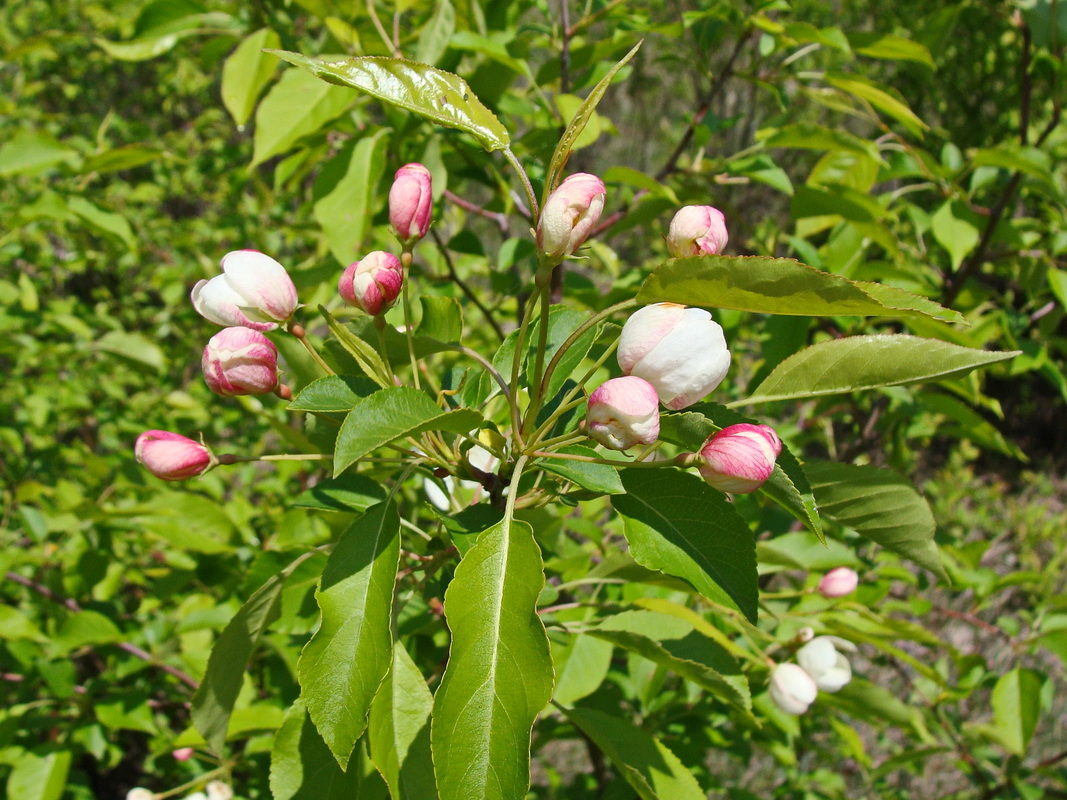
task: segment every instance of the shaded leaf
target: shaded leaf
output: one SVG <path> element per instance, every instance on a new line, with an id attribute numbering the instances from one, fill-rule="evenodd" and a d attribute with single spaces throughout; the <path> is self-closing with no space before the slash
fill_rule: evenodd
<path id="1" fill-rule="evenodd" d="M 260 93 L 272 77 L 279 63 L 276 58 L 263 52 L 266 48 L 276 48 L 280 46 L 280 39 L 277 33 L 266 27 L 246 36 L 222 66 L 221 96 L 224 105 L 238 126 L 244 126 L 251 116 Z"/>
<path id="2" fill-rule="evenodd" d="M 362 137 L 334 158 L 347 158 L 347 164 L 343 175 L 330 192 L 313 204 L 313 214 L 322 229 L 332 254 L 343 267 L 359 259 L 360 247 L 366 238 L 376 206 L 377 188 L 385 167 L 385 153 L 388 142 L 387 130 L 380 130 L 372 135 Z"/>
<path id="3" fill-rule="evenodd" d="M 572 460 L 546 458 L 539 461 L 539 466 L 546 471 L 564 478 L 587 490 L 601 494 L 621 494 L 625 491 L 617 469 L 610 465 Z M 559 449 L 560 453 L 596 457 L 600 455 L 592 448 L 577 445 Z"/>

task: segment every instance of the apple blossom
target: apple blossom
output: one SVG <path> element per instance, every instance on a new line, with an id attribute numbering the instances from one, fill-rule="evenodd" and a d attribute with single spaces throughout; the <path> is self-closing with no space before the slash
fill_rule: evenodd
<path id="1" fill-rule="evenodd" d="M 772 700 L 785 714 L 800 715 L 806 712 L 817 695 L 817 686 L 811 676 L 800 666 L 790 663 L 783 663 L 776 666 L 770 675 L 769 693 Z"/>
<path id="2" fill-rule="evenodd" d="M 156 796 L 154 792 L 142 787 L 136 787 L 128 791 L 126 796 L 126 800 L 155 800 Z"/>
<path id="3" fill-rule="evenodd" d="M 557 261 L 575 252 L 585 241 L 598 221 L 603 210 L 606 192 L 603 180 L 587 173 L 575 173 L 564 180 L 549 197 L 541 211 L 536 233 L 537 248 L 545 259 Z"/>
<path id="4" fill-rule="evenodd" d="M 216 394 L 228 396 L 269 394 L 278 387 L 277 349 L 274 344 L 260 332 L 242 327 L 231 327 L 224 329 L 211 338 L 203 351 L 202 368 L 207 386 Z"/>
<path id="5" fill-rule="evenodd" d="M 835 598 L 845 596 L 853 592 L 858 584 L 858 575 L 854 569 L 842 566 L 834 569 L 825 574 L 818 585 L 818 592 L 827 598 Z"/>
<path id="6" fill-rule="evenodd" d="M 837 650 L 837 646 L 854 649 L 853 644 L 831 636 L 817 636 L 797 651 L 797 663 L 808 673 L 818 689 L 827 692 L 836 692 L 845 686 L 851 679 L 851 668 L 848 659 Z"/>
<path id="7" fill-rule="evenodd" d="M 203 474 L 218 464 L 218 460 L 206 446 L 184 436 L 171 432 L 156 430 L 150 430 L 141 434 L 135 442 L 135 458 L 158 478 L 170 481 L 177 481 L 192 478 Z"/>
<path id="8" fill-rule="evenodd" d="M 677 212 L 671 221 L 666 241 L 668 250 L 673 257 L 678 258 L 708 254 L 718 254 L 724 249 L 728 241 L 728 235 L 724 216 L 721 211 L 711 206 L 692 205 L 684 207 Z"/>
<path id="9" fill-rule="evenodd" d="M 357 307 L 374 316 L 381 314 L 393 304 L 399 295 L 403 284 L 404 274 L 401 262 L 395 255 L 382 251 L 373 251 L 358 262 L 352 264 L 345 269 L 338 283 L 339 292 L 346 303 Z"/>
<path id="10" fill-rule="evenodd" d="M 388 199 L 390 223 L 402 243 L 413 243 L 425 236 L 429 228 L 432 216 L 432 175 L 426 167 L 418 163 L 408 163 L 396 171 Z"/>
<path id="11" fill-rule="evenodd" d="M 754 492 L 773 474 L 776 459 L 781 451 L 781 440 L 770 426 L 741 423 L 726 427 L 708 438 L 699 453 L 698 470 L 708 484 L 721 491 L 742 494 Z"/>
<path id="12" fill-rule="evenodd" d="M 222 274 L 208 280 L 201 280 L 193 288 L 191 298 L 196 311 L 210 321 L 223 326 L 243 326 L 259 331 L 273 330 L 292 317 L 298 302 L 295 286 L 284 267 L 273 258 L 255 250 L 241 250 L 228 253 L 221 260 Z"/>
<path id="13" fill-rule="evenodd" d="M 644 379 L 634 376 L 627 376 L 608 380 L 591 393 L 588 401 L 586 434 L 604 446 L 614 450 L 625 450 L 637 444 L 653 444 L 658 437 L 660 425 L 659 416 L 659 401 L 655 388 Z"/>

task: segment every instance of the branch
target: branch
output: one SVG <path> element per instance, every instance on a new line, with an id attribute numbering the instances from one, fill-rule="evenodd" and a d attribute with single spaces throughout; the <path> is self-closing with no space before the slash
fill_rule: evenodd
<path id="1" fill-rule="evenodd" d="M 500 340 L 504 341 L 505 335 L 487 307 L 482 303 L 468 285 L 458 276 L 452 259 L 445 244 L 436 230 L 431 228 L 430 232 L 445 262 L 452 279 L 465 295 L 481 312 Z"/>

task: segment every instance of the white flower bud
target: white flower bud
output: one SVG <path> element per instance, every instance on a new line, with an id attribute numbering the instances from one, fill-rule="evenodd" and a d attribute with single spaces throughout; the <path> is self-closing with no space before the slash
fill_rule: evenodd
<path id="1" fill-rule="evenodd" d="M 827 636 L 818 636 L 797 651 L 797 660 L 800 667 L 808 673 L 819 690 L 833 693 L 844 687 L 851 679 L 851 667 L 846 657 L 838 651 L 836 645 L 844 647 L 853 647 L 851 644 L 835 637 Z"/>
<path id="2" fill-rule="evenodd" d="M 629 376 L 608 380 L 591 393 L 588 401 L 587 420 L 587 434 L 605 447 L 616 450 L 625 450 L 637 444 L 652 444 L 658 439 L 660 425 L 659 416 L 659 399 L 653 386 L 642 378 Z"/>
<path id="3" fill-rule="evenodd" d="M 797 664 L 783 663 L 776 666 L 770 675 L 769 692 L 772 701 L 784 712 L 791 715 L 800 715 L 806 712 L 817 695 L 817 686 L 809 674 Z"/>

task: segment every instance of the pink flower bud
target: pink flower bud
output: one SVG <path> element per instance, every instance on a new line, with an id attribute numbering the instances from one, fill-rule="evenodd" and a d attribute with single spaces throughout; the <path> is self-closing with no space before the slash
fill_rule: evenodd
<path id="1" fill-rule="evenodd" d="M 781 440 L 770 426 L 742 423 L 727 427 L 710 437 L 700 450 L 699 472 L 707 483 L 720 491 L 741 494 L 754 492 L 770 477 L 774 469 L 776 459 L 781 450 Z"/>
<path id="2" fill-rule="evenodd" d="M 157 477 L 169 481 L 179 481 L 202 475 L 218 463 L 213 453 L 205 446 L 193 440 L 175 433 L 150 429 L 140 435 L 135 444 L 135 455 L 138 461 Z"/>
<path id="3" fill-rule="evenodd" d="M 693 205 L 684 207 L 677 212 L 671 222 L 666 240 L 671 256 L 678 258 L 708 254 L 718 254 L 724 249 L 728 241 L 728 235 L 724 215 L 715 207 Z"/>
<path id="4" fill-rule="evenodd" d="M 845 596 L 851 593 L 858 587 L 858 575 L 854 569 L 842 566 L 834 569 L 825 574 L 819 583 L 818 592 L 827 598 L 835 598 Z"/>
<path id="5" fill-rule="evenodd" d="M 425 236 L 430 225 L 432 214 L 432 179 L 429 170 L 419 163 L 410 163 L 397 170 L 389 195 L 389 216 L 391 224 L 401 242 L 414 242 Z"/>
<path id="6" fill-rule="evenodd" d="M 575 252 L 588 237 L 603 211 L 606 191 L 601 178 L 585 173 L 576 173 L 565 179 L 548 198 L 541 212 L 536 234 L 538 250 L 548 259 L 560 259 Z"/>
<path id="7" fill-rule="evenodd" d="M 221 260 L 223 274 L 209 280 L 201 280 L 194 287 L 191 296 L 195 309 L 208 320 L 223 326 L 241 326 L 260 331 L 272 330 L 292 317 L 298 302 L 295 286 L 284 267 L 271 257 L 254 250 L 242 250 L 228 253 Z"/>
<path id="8" fill-rule="evenodd" d="M 628 376 L 608 380 L 593 391 L 588 400 L 587 421 L 587 434 L 605 447 L 616 450 L 625 450 L 637 444 L 653 444 L 658 437 L 660 425 L 657 394 L 653 386 L 640 377 Z"/>
<path id="9" fill-rule="evenodd" d="M 203 352 L 202 367 L 207 386 L 216 394 L 227 396 L 268 394 L 276 390 L 278 383 L 277 350 L 274 344 L 262 333 L 243 327 L 232 327 L 224 329 L 210 339 Z"/>
<path id="10" fill-rule="evenodd" d="M 721 383 L 729 369 L 730 355 L 722 329 L 705 310 L 672 303 L 658 303 L 638 310 L 626 322 L 620 336 L 617 357 L 624 374 L 640 376 L 654 386 L 662 403 L 672 410 L 680 410 L 701 400 Z"/>
<path id="11" fill-rule="evenodd" d="M 194 748 L 190 747 L 175 749 L 172 754 L 175 760 L 184 762 L 192 758 L 195 752 Z"/>
<path id="12" fill-rule="evenodd" d="M 772 700 L 784 713 L 792 715 L 800 715 L 805 713 L 816 698 L 818 689 L 814 680 L 802 667 L 791 663 L 783 663 L 776 666 L 770 675 L 769 693 Z"/>
<path id="13" fill-rule="evenodd" d="M 346 268 L 339 281 L 339 293 L 348 304 L 353 305 L 374 316 L 384 312 L 393 304 L 401 292 L 404 276 L 402 264 L 398 258 L 384 251 L 373 251 L 359 261 Z"/>

